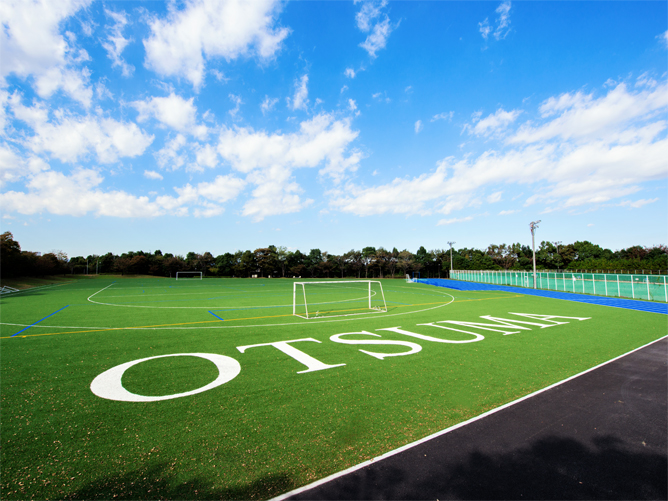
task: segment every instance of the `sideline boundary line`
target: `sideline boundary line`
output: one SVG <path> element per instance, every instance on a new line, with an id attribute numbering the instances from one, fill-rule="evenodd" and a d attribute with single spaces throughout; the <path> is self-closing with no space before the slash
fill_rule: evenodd
<path id="1" fill-rule="evenodd" d="M 309 484 L 270 499 L 270 501 L 282 501 L 287 499 L 292 496 L 305 492 L 382 460 L 393 456 L 460 428 L 519 403 L 579 377 L 651 345 L 668 338 L 668 334 L 637 348 L 563 380 L 490 410 L 479 415 L 410 443 L 381 455 L 363 462 L 341 471 L 328 476 Z"/>

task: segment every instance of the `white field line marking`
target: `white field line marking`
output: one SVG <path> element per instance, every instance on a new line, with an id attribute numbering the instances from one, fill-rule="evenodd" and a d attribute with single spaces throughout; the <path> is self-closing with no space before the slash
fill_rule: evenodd
<path id="1" fill-rule="evenodd" d="M 105 288 L 88 297 L 88 301 L 92 303 L 107 306 L 134 308 L 172 309 L 225 309 L 231 309 L 248 308 L 259 309 L 263 307 L 237 306 L 190 306 L 192 307 L 142 305 L 113 303 L 108 303 L 91 300 L 92 297 L 105 289 Z M 445 295 L 450 296 L 452 299 L 448 304 L 456 299 L 453 296 L 440 290 L 438 291 L 431 291 L 439 294 L 419 294 L 424 295 L 434 296 Z M 115 297 L 134 298 L 150 296 L 151 295 L 140 295 L 127 296 L 106 296 L 109 297 Z M 288 305 L 278 305 L 262 306 L 265 307 L 291 307 L 292 303 Z M 186 294 L 179 294 L 175 292 L 173 295 L 177 296 Z M 418 311 L 427 311 L 432 308 L 427 309 Z M 314 303 L 317 304 L 327 304 L 325 303 Z"/>
<path id="2" fill-rule="evenodd" d="M 44 326 L 36 325 L 32 328 L 51 328 L 55 329 L 59 328 L 76 329 L 141 330 L 181 330 L 214 329 L 254 328 L 261 327 L 277 327 L 289 325 L 305 325 L 305 322 L 318 323 L 316 324 L 337 322 L 356 321 L 371 319 L 377 320 L 382 318 L 406 315 L 428 311 L 446 306 L 452 304 L 456 297 L 446 293 L 442 293 L 452 298 L 449 302 L 421 310 L 383 315 L 382 317 L 378 317 L 376 313 L 364 314 L 370 316 L 332 320 L 327 320 L 313 319 L 306 321 L 272 324 L 236 325 L 230 325 L 226 326 L 220 325 L 209 326 L 187 327 L 170 326 L 168 327 L 83 327 L 61 326 Z M 6 325 L 25 326 L 28 324 L 12 324 L 0 322 L 0 325 Z M 113 306 L 124 306 L 122 305 L 116 305 L 110 304 Z M 90 301 L 97 304 L 105 304 L 103 303 L 98 303 Z M 230 322 L 234 320 L 230 318 Z"/>
<path id="3" fill-rule="evenodd" d="M 293 496 L 307 491 L 331 481 L 363 468 L 369 465 L 390 457 L 453 431 L 533 397 L 606 365 L 662 340 L 668 338 L 667 335 L 598 365 L 582 372 L 513 401 L 440 431 L 416 441 L 405 445 L 401 447 L 329 476 L 307 485 L 288 492 L 271 499 L 270 501 L 281 501 Z"/>
<path id="4" fill-rule="evenodd" d="M 20 294 L 20 293 L 32 291 L 41 290 L 47 288 L 51 288 L 65 285 L 69 285 L 71 283 L 62 283 L 60 284 L 47 284 L 42 286 L 34 287 L 26 289 L 19 290 L 11 294 L 13 295 Z"/>
<path id="5" fill-rule="evenodd" d="M 95 303 L 95 301 L 92 301 L 91 298 L 101 292 L 112 286 L 115 283 L 112 283 L 107 286 L 99 290 L 88 297 L 87 300 L 91 302 Z"/>

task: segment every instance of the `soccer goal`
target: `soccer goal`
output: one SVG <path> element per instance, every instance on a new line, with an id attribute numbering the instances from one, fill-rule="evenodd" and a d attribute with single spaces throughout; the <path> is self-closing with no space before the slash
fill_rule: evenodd
<path id="1" fill-rule="evenodd" d="M 387 312 L 387 307 L 382 286 L 379 281 L 363 280 L 354 280 L 352 281 L 295 282 L 293 286 L 293 315 L 307 319 L 344 316 Z"/>
<path id="2" fill-rule="evenodd" d="M 202 272 L 200 271 L 179 271 L 181 272 L 176 272 L 176 280 L 193 279 L 195 279 L 202 280 L 203 276 Z"/>

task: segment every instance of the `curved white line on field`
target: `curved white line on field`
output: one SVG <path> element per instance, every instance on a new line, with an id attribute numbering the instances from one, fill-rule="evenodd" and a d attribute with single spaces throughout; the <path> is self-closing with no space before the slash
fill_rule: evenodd
<path id="1" fill-rule="evenodd" d="M 319 319 L 319 318 L 306 319 L 296 322 L 291 322 L 272 324 L 232 325 L 223 325 L 188 327 L 183 326 L 153 327 L 98 327 L 64 326 L 42 326 L 36 325 L 32 328 L 46 328 L 57 329 L 61 328 L 76 329 L 123 330 L 191 330 L 214 329 L 248 328 L 267 327 L 277 327 L 291 325 L 304 325 L 308 322 L 320 324 L 326 323 L 367 320 L 407 315 L 428 311 L 443 307 L 451 304 L 455 301 L 455 297 L 447 293 L 438 291 L 443 295 L 452 298 L 446 303 L 440 304 L 432 307 L 414 311 L 385 314 L 379 317 L 377 313 L 362 314 L 351 318 L 347 318 L 332 320 Z M 0 322 L 0 325 L 5 325 L 26 326 L 23 324 L 12 324 Z M 231 318 L 230 322 L 234 321 Z"/>

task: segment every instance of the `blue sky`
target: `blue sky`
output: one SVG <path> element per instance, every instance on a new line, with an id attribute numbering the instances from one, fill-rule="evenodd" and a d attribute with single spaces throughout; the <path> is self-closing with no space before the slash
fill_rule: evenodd
<path id="1" fill-rule="evenodd" d="M 541 219 L 536 240 L 570 242 L 587 239 L 610 249 L 668 243 L 668 136 L 668 11 L 666 2 L 342 2 L 293 2 L 218 0 L 175 2 L 25 1 L 1 2 L 0 159 L 2 231 L 11 231 L 25 251 L 63 250 L 70 256 L 133 250 L 224 253 L 273 245 L 308 251 L 316 247 L 335 254 L 368 246 L 436 249 L 448 246 L 485 248 L 491 243 L 530 242 L 529 222 Z"/>

